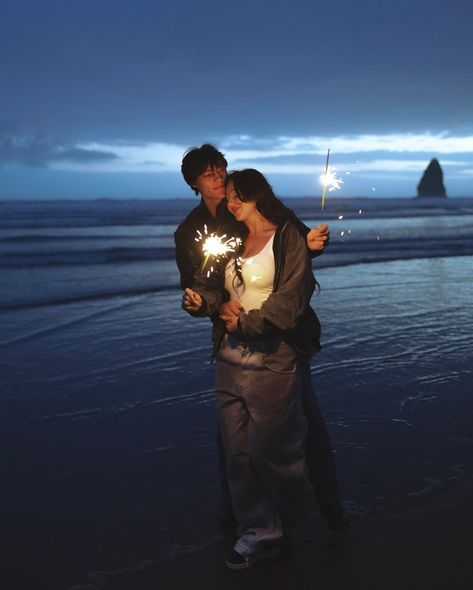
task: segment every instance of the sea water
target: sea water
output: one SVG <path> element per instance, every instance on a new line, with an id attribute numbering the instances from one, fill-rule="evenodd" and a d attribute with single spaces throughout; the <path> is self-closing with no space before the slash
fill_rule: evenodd
<path id="1" fill-rule="evenodd" d="M 212 541 L 218 534 L 213 514 L 219 493 L 214 440 L 218 421 L 213 400 L 213 366 L 210 362 L 210 326 L 208 320 L 191 318 L 181 309 L 172 233 L 195 201 L 0 202 L 0 484 L 2 521 L 12 533 L 10 561 L 20 564 L 25 549 L 40 557 L 44 568 L 77 575 L 93 568 L 114 568 L 141 559 L 160 559 L 170 553 Z M 331 199 L 322 218 L 331 226 L 330 247 L 312 263 L 322 290 L 311 299 L 322 323 L 322 351 L 311 360 L 314 386 L 332 438 L 346 507 L 359 518 L 381 509 L 398 510 L 472 473 L 473 430 L 469 419 L 472 409 L 472 359 L 473 199 Z M 309 226 L 319 224 L 322 216 L 311 199 L 287 200 Z M 54 567 L 43 553 L 52 548 L 58 557 Z"/>

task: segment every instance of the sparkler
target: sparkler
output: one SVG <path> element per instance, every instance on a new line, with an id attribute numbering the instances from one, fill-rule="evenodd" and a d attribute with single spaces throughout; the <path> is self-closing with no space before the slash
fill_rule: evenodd
<path id="1" fill-rule="evenodd" d="M 340 189 L 341 184 L 343 184 L 343 180 L 336 177 L 336 169 L 329 165 L 330 151 L 330 147 L 327 152 L 324 174 L 320 176 L 320 180 L 322 184 L 321 214 L 321 223 L 323 218 L 325 203 L 326 192 L 328 187 L 329 192 Z"/>
<path id="2" fill-rule="evenodd" d="M 226 256 L 228 253 L 235 252 L 236 248 L 241 244 L 240 238 L 231 237 L 227 238 L 226 234 L 219 236 L 215 232 L 209 233 L 206 225 L 204 225 L 204 233 L 197 230 L 198 237 L 194 238 L 196 242 L 202 242 L 202 250 L 205 256 L 204 260 L 201 267 L 202 272 L 211 258 L 217 263 L 219 262 L 221 257 Z M 213 264 L 207 272 L 207 278 L 214 270 Z"/>

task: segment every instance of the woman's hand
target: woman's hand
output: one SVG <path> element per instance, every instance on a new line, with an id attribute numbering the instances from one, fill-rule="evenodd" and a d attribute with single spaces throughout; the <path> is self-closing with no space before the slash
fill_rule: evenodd
<path id="1" fill-rule="evenodd" d="M 229 332 L 233 332 L 237 330 L 238 328 L 238 316 L 234 315 L 220 315 L 220 318 L 225 321 L 226 330 Z"/>
<path id="2" fill-rule="evenodd" d="M 313 228 L 308 232 L 307 237 L 307 245 L 310 250 L 316 252 L 322 253 L 328 243 L 330 239 L 330 233 L 329 228 L 327 224 L 322 224 L 318 226 Z"/>
<path id="3" fill-rule="evenodd" d="M 202 304 L 202 299 L 200 295 L 189 288 L 186 288 L 182 299 L 182 307 L 187 311 L 191 311 L 196 312 L 201 308 Z"/>
<path id="4" fill-rule="evenodd" d="M 238 301 L 234 300 L 229 300 L 224 303 L 220 306 L 219 313 L 219 317 L 224 319 L 224 316 L 230 316 L 228 317 L 234 316 L 238 317 L 244 310 L 244 308 Z"/>
<path id="5" fill-rule="evenodd" d="M 237 330 L 238 326 L 238 318 L 240 314 L 244 311 L 244 307 L 238 302 L 234 300 L 231 300 L 224 303 L 220 306 L 219 313 L 220 318 L 225 321 L 226 328 L 228 332 L 233 332 Z"/>

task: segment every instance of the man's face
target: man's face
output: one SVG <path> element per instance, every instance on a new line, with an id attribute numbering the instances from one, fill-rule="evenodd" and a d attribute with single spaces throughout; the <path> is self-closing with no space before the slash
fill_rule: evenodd
<path id="1" fill-rule="evenodd" d="M 225 179 L 227 175 L 227 171 L 225 167 L 209 167 L 196 179 L 193 186 L 197 189 L 204 199 L 220 201 L 225 197 Z"/>

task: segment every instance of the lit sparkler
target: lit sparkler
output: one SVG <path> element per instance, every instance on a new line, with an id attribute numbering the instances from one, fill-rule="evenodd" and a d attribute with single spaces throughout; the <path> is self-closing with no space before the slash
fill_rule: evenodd
<path id="1" fill-rule="evenodd" d="M 333 166 L 329 166 L 330 150 L 328 148 L 327 154 L 324 172 L 324 174 L 320 176 L 320 180 L 322 184 L 322 196 L 321 203 L 322 219 L 323 215 L 325 204 L 326 191 L 329 190 L 329 192 L 340 189 L 341 185 L 343 184 L 343 180 L 341 178 L 337 178 L 336 174 L 336 170 Z"/>
<path id="2" fill-rule="evenodd" d="M 202 264 L 201 271 L 204 270 L 210 258 L 211 258 L 217 263 L 219 262 L 221 257 L 226 256 L 228 253 L 235 252 L 236 248 L 241 244 L 240 238 L 231 237 L 227 238 L 226 234 L 219 236 L 215 232 L 209 233 L 206 225 L 204 225 L 204 233 L 197 230 L 198 237 L 194 238 L 196 242 L 202 242 L 202 252 L 206 255 Z M 214 270 L 214 266 L 212 265 L 207 273 L 208 278 Z"/>

